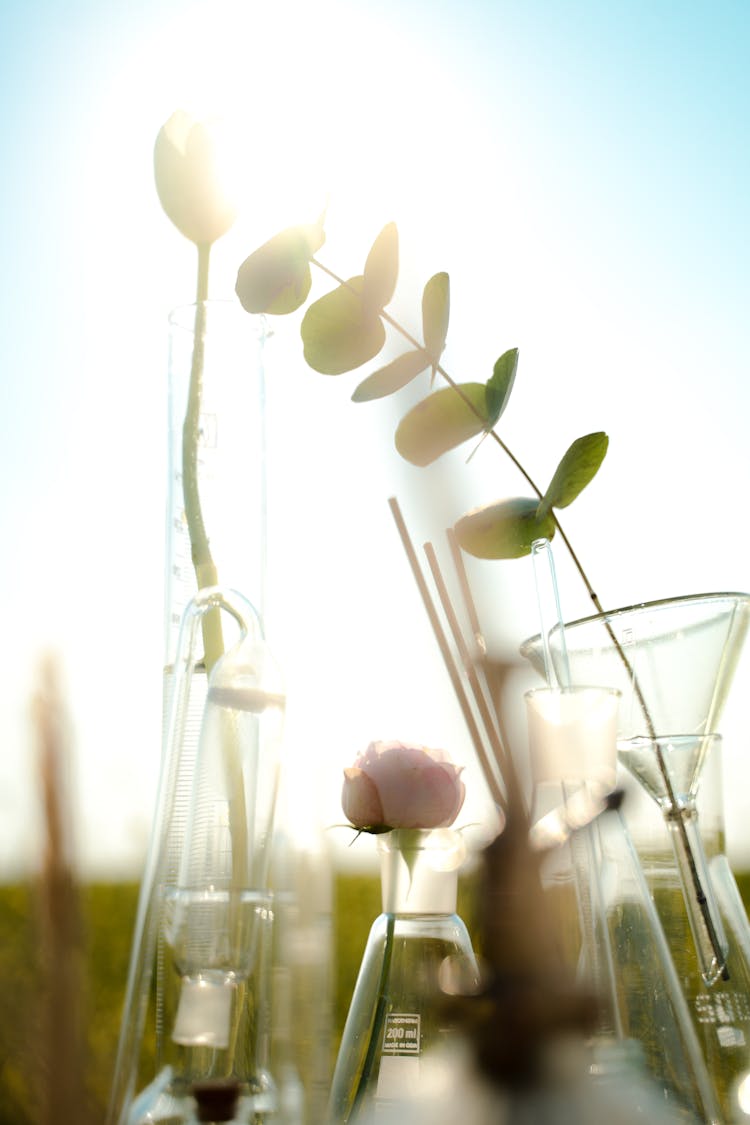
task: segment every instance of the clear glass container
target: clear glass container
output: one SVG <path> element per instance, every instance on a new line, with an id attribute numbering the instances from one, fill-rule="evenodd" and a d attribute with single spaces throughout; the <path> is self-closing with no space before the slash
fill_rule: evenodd
<path id="1" fill-rule="evenodd" d="M 725 855 L 721 786 L 706 785 L 711 771 L 701 748 L 718 741 L 702 737 L 719 733 L 750 622 L 750 595 L 739 593 L 711 593 L 674 598 L 627 607 L 558 626 L 548 636 L 554 667 L 567 669 L 573 684 L 595 681 L 620 689 L 622 698 L 618 719 L 618 749 L 636 740 L 652 744 L 652 765 L 656 765 L 660 795 L 648 797 L 642 767 L 637 787 L 631 781 L 625 815 L 664 933 L 714 1090 L 722 1121 L 732 1123 L 750 1120 L 748 1057 L 750 1041 L 750 1009 L 747 1004 L 747 919 Z M 693 736 L 700 776 L 701 828 L 698 832 L 689 786 L 681 791 L 678 775 L 667 765 L 664 737 Z M 543 676 L 545 647 L 538 636 L 524 642 L 520 650 Z M 714 794 L 708 816 L 702 807 L 710 789 Z M 711 931 L 700 921 L 707 916 L 712 919 Z"/>
<path id="2" fill-rule="evenodd" d="M 200 403 L 197 450 L 197 478 L 202 514 L 217 572 L 213 580 L 202 584 L 240 590 L 264 621 L 266 606 L 267 500 L 267 452 L 264 359 L 267 330 L 265 318 L 247 315 L 236 301 L 211 301 L 174 308 L 169 317 L 167 505 L 165 565 L 165 665 L 170 668 L 174 660 L 182 615 L 198 585 L 192 561 L 184 495 L 183 436 L 191 377 L 195 377 L 196 358 L 200 360 Z"/>
<path id="3" fill-rule="evenodd" d="M 200 591 L 186 608 L 177 653 L 177 668 L 155 817 L 140 897 L 108 1121 L 131 1125 L 174 1124 L 185 1120 L 190 1110 L 190 1088 L 195 1082 L 230 1078 L 239 1082 L 241 1111 L 258 1119 L 275 1108 L 275 1090 L 268 1068 L 269 1038 L 269 958 L 273 916 L 269 876 L 284 700 L 278 669 L 266 645 L 253 607 L 239 594 L 214 588 Z M 220 613 L 239 635 L 211 670 L 197 736 L 189 729 L 195 693 L 207 680 L 201 665 L 202 622 L 208 613 Z M 155 1077 L 136 1093 L 140 1078 L 140 1052 L 152 990 L 156 1056 Z"/>
<path id="4" fill-rule="evenodd" d="M 420 1097 L 420 1068 L 425 1053 L 448 1040 L 455 1029 L 445 1010 L 444 995 L 475 990 L 480 977 L 468 930 L 456 913 L 458 871 L 466 855 L 462 838 L 451 829 L 395 830 L 378 837 L 383 911 L 371 928 L 346 1021 L 332 1083 L 329 1116 L 331 1123 L 353 1122 L 372 1112 L 406 1112 Z"/>
<path id="5" fill-rule="evenodd" d="M 595 815 L 604 795 L 614 784 L 617 762 L 617 721 L 620 693 L 614 689 L 583 686 L 565 689 L 540 688 L 526 693 L 532 771 L 535 781 L 535 830 L 544 829 L 549 848 L 542 865 L 543 884 L 569 966 L 581 984 L 592 990 L 598 999 L 598 1018 L 593 1041 L 599 1054 L 613 1059 L 630 1044 L 638 1044 L 653 1093 L 685 1120 L 720 1121 L 717 1102 L 698 1039 L 639 860 L 619 807 Z M 567 825 L 557 846 L 551 828 Z"/>
<path id="6" fill-rule="evenodd" d="M 674 964 L 715 1092 L 723 1122 L 733 1123 L 750 1121 L 750 925 L 727 857 L 723 814 L 722 741 L 719 736 L 679 736 L 658 740 L 662 755 L 670 770 L 700 867 L 701 881 L 725 952 L 724 971 L 720 976 L 707 975 L 695 938 L 695 908 L 685 890 L 686 878 L 680 867 L 681 850 L 674 848 L 675 831 L 669 805 L 665 802 L 660 773 L 655 765 L 656 745 L 649 739 L 626 740 L 619 744 L 620 757 L 662 813 L 656 821 L 639 820 L 638 852 L 671 951 Z"/>

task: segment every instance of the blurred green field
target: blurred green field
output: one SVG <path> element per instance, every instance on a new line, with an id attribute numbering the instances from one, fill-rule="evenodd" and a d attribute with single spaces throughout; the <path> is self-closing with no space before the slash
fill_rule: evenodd
<path id="1" fill-rule="evenodd" d="M 40 1038 L 52 999 L 41 984 L 46 977 L 40 938 L 40 896 L 33 885 L 0 886 L 0 1125 L 40 1125 L 45 1078 Z M 138 891 L 136 884 L 93 884 L 80 888 L 83 956 L 82 1008 L 85 1033 L 86 1103 L 75 1125 L 101 1125 L 104 1119 L 116 1048 Z M 371 922 L 380 910 L 380 884 L 376 877 L 340 872 L 335 883 L 334 938 L 335 987 L 334 1006 L 334 1039 L 340 1035 Z M 471 929 L 471 888 L 462 887 L 458 909 Z M 750 873 L 736 876 L 745 903 L 750 902 Z M 55 1019 L 66 1020 L 66 1012 L 54 1012 Z"/>
<path id="2" fill-rule="evenodd" d="M 43 1061 L 42 1038 L 46 1010 L 53 1000 L 43 986 L 45 975 L 40 936 L 40 895 L 33 885 L 0 886 L 0 1125 L 36 1125 L 42 1119 Z M 84 958 L 82 1006 L 86 1031 L 85 1053 L 86 1099 L 80 1122 L 102 1123 L 106 1109 L 116 1049 L 138 892 L 137 884 L 93 884 L 80 888 Z M 334 948 L 336 992 L 334 999 L 334 1034 L 340 1034 L 371 922 L 380 910 L 380 891 L 377 877 L 343 874 L 337 878 L 334 924 Z M 63 1011 L 54 1017 L 65 1020 Z"/>

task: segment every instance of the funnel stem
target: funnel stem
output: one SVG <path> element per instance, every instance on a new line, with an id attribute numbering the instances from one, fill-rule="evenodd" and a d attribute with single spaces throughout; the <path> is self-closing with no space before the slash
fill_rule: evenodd
<path id="1" fill-rule="evenodd" d="M 729 974 L 726 965 L 728 946 L 723 927 L 713 895 L 703 846 L 698 827 L 698 817 L 694 806 L 688 805 L 679 808 L 675 812 L 665 807 L 664 812 L 677 865 L 680 872 L 684 899 L 691 930 L 698 957 L 701 974 L 706 985 L 711 986 L 721 979 L 728 980 Z M 692 879 L 694 863 L 697 879 Z M 689 843 L 686 849 L 685 840 Z"/>
<path id="2" fill-rule="evenodd" d="M 714 924 L 705 889 L 707 874 L 701 841 L 695 832 L 689 832 L 684 809 L 677 797 L 655 728 L 653 720 L 635 671 L 606 614 L 602 614 L 602 620 L 616 652 L 622 662 L 631 681 L 636 699 L 641 709 L 647 726 L 649 738 L 653 741 L 658 768 L 664 785 L 666 799 L 665 814 L 671 829 L 671 837 L 683 883 L 687 908 L 699 958 L 705 966 L 712 964 L 721 968 L 713 980 L 730 979 L 726 964 L 726 949 Z M 704 979 L 709 982 L 704 972 Z"/>

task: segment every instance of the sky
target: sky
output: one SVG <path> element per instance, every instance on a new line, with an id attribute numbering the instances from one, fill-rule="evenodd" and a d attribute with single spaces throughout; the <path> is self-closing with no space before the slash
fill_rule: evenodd
<path id="1" fill-rule="evenodd" d="M 400 228 L 401 275 L 394 306 L 407 323 L 418 324 L 420 287 L 438 269 L 451 276 L 451 322 L 444 365 L 461 380 L 486 380 L 499 353 L 518 346 L 520 370 L 501 433 L 534 476 L 546 481 L 574 437 L 605 429 L 611 446 L 599 475 L 565 516 L 566 529 L 607 607 L 678 594 L 750 588 L 747 443 L 750 222 L 747 206 L 750 10 L 744 2 L 542 0 L 256 3 L 84 0 L 66 3 L 5 4 L 0 19 L 2 308 L 2 555 L 4 639 L 0 654 L 0 877 L 12 878 L 39 862 L 40 818 L 29 704 L 43 653 L 59 654 L 73 733 L 71 774 L 77 855 L 91 877 L 138 874 L 149 834 L 160 754 L 168 312 L 194 296 L 194 251 L 162 215 L 153 186 L 152 151 L 157 130 L 176 108 L 230 118 L 248 179 L 246 205 L 235 228 L 215 247 L 211 295 L 231 298 L 237 265 L 277 229 L 328 212 L 324 261 L 340 274 L 357 274 L 379 229 L 391 220 Z M 392 431 L 404 400 L 356 407 L 348 399 L 361 374 L 326 380 L 303 365 L 295 322 L 278 321 L 267 360 L 270 493 L 268 636 L 285 672 L 288 694 L 286 756 L 298 823 L 338 823 L 341 770 L 373 738 L 402 738 L 445 747 L 467 767 L 467 816 L 484 816 L 487 798 L 385 501 L 397 494 L 415 541 L 442 541 L 444 529 L 470 507 L 524 491 L 516 472 L 487 441 L 467 466 L 465 449 L 426 471 L 406 466 L 392 450 Z M 496 652 L 511 653 L 538 627 L 531 564 L 525 560 L 469 566 L 484 625 Z M 732 712 L 724 729 L 729 854 L 750 861 L 748 724 Z M 563 605 L 568 618 L 587 612 L 586 595 L 562 547 L 554 544 Z M 523 739 L 521 674 L 507 720 Z M 736 712 L 746 692 L 739 669 Z"/>

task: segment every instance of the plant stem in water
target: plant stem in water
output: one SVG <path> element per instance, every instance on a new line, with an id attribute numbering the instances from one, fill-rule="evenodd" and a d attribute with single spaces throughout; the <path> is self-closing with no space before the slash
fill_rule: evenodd
<path id="1" fill-rule="evenodd" d="M 362 1108 L 362 1104 L 377 1056 L 381 1044 L 389 999 L 388 988 L 394 941 L 395 916 L 392 912 L 386 915 L 386 931 L 384 953 L 381 968 L 377 1002 L 366 1053 L 352 1105 L 347 1121 L 347 1125 L 353 1123 Z"/>
<path id="2" fill-rule="evenodd" d="M 198 590 L 218 584 L 218 574 L 211 552 L 202 512 L 198 478 L 198 452 L 201 434 L 200 421 L 204 371 L 210 244 L 198 244 L 198 270 L 192 360 L 186 412 L 183 426 L 182 463 L 184 504 L 192 555 Z M 219 609 L 211 609 L 203 618 L 204 656 L 207 676 L 223 651 L 223 642 L 220 613 Z"/>

